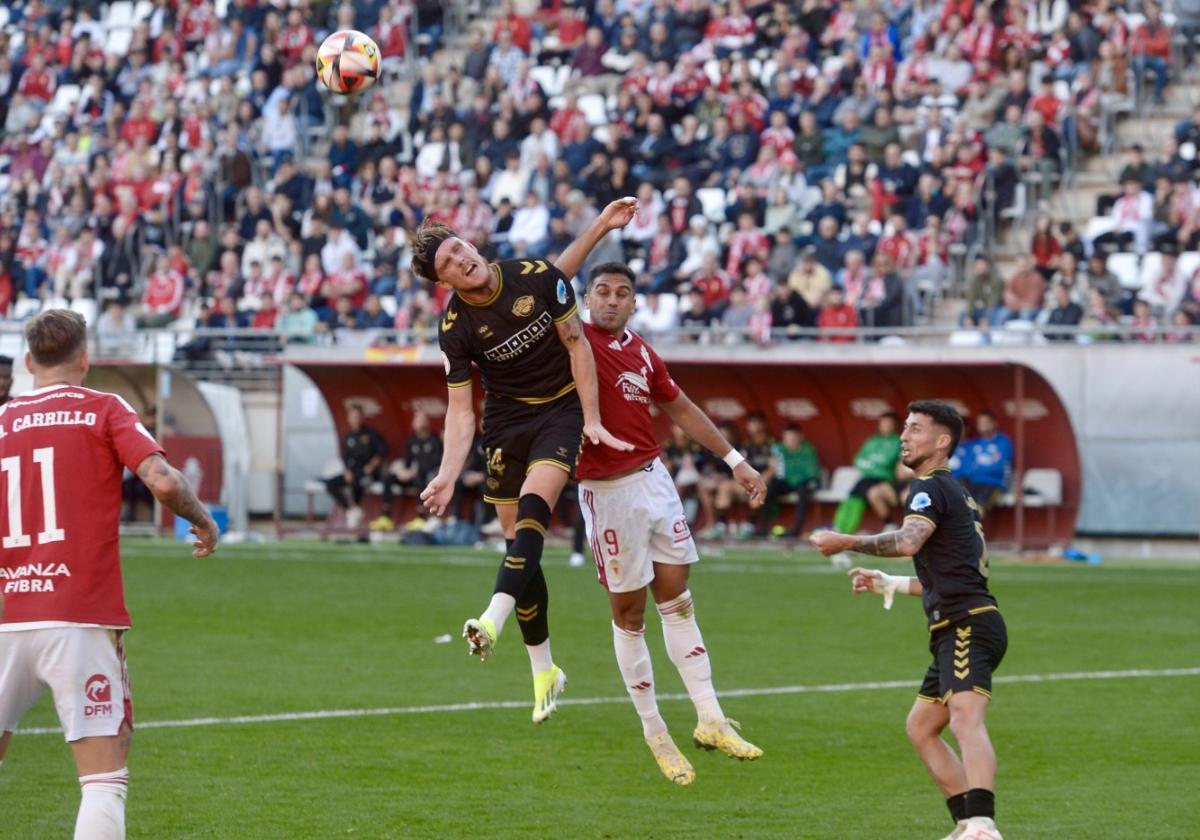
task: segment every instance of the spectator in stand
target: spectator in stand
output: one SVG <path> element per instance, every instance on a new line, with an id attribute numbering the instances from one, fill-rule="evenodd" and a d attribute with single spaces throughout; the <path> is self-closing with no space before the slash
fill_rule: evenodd
<path id="1" fill-rule="evenodd" d="M 1046 328 L 1045 333 L 1048 340 L 1059 342 L 1069 342 L 1074 340 L 1074 335 L 1066 332 L 1060 332 L 1055 328 L 1064 327 L 1076 327 L 1081 323 L 1083 316 L 1083 309 L 1079 304 L 1071 300 L 1069 288 L 1065 284 L 1057 283 L 1051 288 L 1051 294 L 1053 301 L 1053 307 L 1045 311 L 1041 320 Z"/>
<path id="2" fill-rule="evenodd" d="M 791 340 L 798 340 L 801 336 L 801 330 L 813 327 L 816 316 L 803 297 L 791 287 L 787 278 L 775 281 L 770 303 L 771 323 L 772 329 L 780 331 Z"/>
<path id="3" fill-rule="evenodd" d="M 1135 30 L 1130 44 L 1134 68 L 1143 78 L 1149 73 L 1153 74 L 1154 101 L 1158 104 L 1165 103 L 1165 88 L 1168 80 L 1171 45 L 1171 30 L 1162 20 L 1162 9 L 1158 3 L 1149 0 L 1144 6 L 1145 19 Z"/>
<path id="4" fill-rule="evenodd" d="M 817 325 L 822 331 L 835 329 L 842 330 L 859 327 L 857 310 L 846 301 L 843 290 L 837 287 L 832 287 L 825 293 L 819 315 Z M 854 342 L 854 335 L 840 333 L 835 335 L 824 334 L 819 337 L 822 342 L 844 343 Z"/>
<path id="5" fill-rule="evenodd" d="M 1097 236 L 1094 245 L 1098 250 L 1114 247 L 1125 251 L 1132 245 L 1139 254 L 1145 253 L 1148 247 L 1151 226 L 1154 216 L 1154 201 L 1143 189 L 1142 182 L 1131 173 L 1127 173 L 1122 183 L 1123 193 L 1113 204 L 1110 214 L 1115 224 L 1114 231 Z"/>
<path id="6" fill-rule="evenodd" d="M 1053 230 L 1053 221 L 1049 214 L 1041 213 L 1036 220 L 1030 246 L 1030 250 L 1034 260 L 1035 267 L 1048 281 L 1058 269 L 1062 246 Z"/>
<path id="7" fill-rule="evenodd" d="M 288 297 L 287 310 L 278 317 L 276 327 L 280 331 L 289 335 L 287 341 L 297 343 L 309 343 L 315 340 L 314 336 L 319 320 L 316 312 L 309 305 L 304 295 L 299 292 L 294 292 Z"/>
<path id="8" fill-rule="evenodd" d="M 145 328 L 159 328 L 167 326 L 180 316 L 185 289 L 185 279 L 179 272 L 172 268 L 166 254 L 156 257 L 154 269 L 147 278 L 142 300 L 142 314 L 137 320 L 137 326 Z"/>
<path id="9" fill-rule="evenodd" d="M 864 326 L 884 328 L 901 326 L 904 322 L 904 289 L 891 256 L 881 251 L 875 255 L 870 276 L 860 298 L 859 315 L 860 321 Z"/>
<path id="10" fill-rule="evenodd" d="M 1150 305 L 1152 313 L 1160 317 L 1165 316 L 1169 317 L 1180 304 L 1190 281 L 1179 268 L 1177 256 L 1174 252 L 1163 252 L 1161 256 L 1161 266 L 1140 291 L 1140 299 Z"/>
<path id="11" fill-rule="evenodd" d="M 680 338 L 685 341 L 692 342 L 700 341 L 718 319 L 718 315 L 705 305 L 705 294 L 700 289 L 692 288 L 688 292 L 687 307 L 681 311 L 679 318 L 679 327 L 688 333 Z"/>
<path id="12" fill-rule="evenodd" d="M 1031 257 L 1023 256 L 1019 258 L 1016 272 L 1006 282 L 1002 299 L 1002 305 L 995 310 L 990 320 L 991 324 L 1002 325 L 1010 320 L 1019 319 L 1030 321 L 1035 320 L 1043 306 L 1047 285 L 1045 277 L 1037 270 Z"/>
<path id="13" fill-rule="evenodd" d="M 384 477 L 383 513 L 369 524 L 372 530 L 392 530 L 396 525 L 388 514 L 393 508 L 393 499 L 396 493 L 410 492 L 414 494 L 427 485 L 439 469 L 443 451 L 442 439 L 434 432 L 429 414 L 423 411 L 417 411 L 413 413 L 412 433 L 406 442 L 403 458 L 393 462 Z"/>
<path id="14" fill-rule="evenodd" d="M 829 270 L 816 259 L 816 246 L 806 245 L 794 270 L 787 277 L 788 285 L 801 296 L 812 312 L 820 309 L 826 293 L 832 286 L 832 278 Z"/>
<path id="15" fill-rule="evenodd" d="M 358 322 L 361 329 L 389 329 L 393 327 L 394 318 L 383 310 L 379 294 L 368 294 L 365 300 L 362 309 L 358 316 Z"/>
<path id="16" fill-rule="evenodd" d="M 982 409 L 976 417 L 975 424 L 976 436 L 960 442 L 951 459 L 950 465 L 953 474 L 979 506 L 982 515 L 986 516 L 1007 489 L 1011 481 L 1014 455 L 1013 445 L 1009 437 L 999 430 L 996 417 L 989 409 Z"/>

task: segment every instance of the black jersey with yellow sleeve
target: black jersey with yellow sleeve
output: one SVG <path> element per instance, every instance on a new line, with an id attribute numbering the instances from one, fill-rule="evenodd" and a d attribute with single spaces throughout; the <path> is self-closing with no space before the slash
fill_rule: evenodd
<path id="1" fill-rule="evenodd" d="M 941 468 L 910 482 L 904 519 L 917 518 L 925 520 L 934 526 L 934 531 L 914 557 L 915 570 L 923 588 L 923 603 L 931 628 L 972 613 L 996 608 L 996 601 L 987 587 L 988 562 L 980 512 L 972 497 L 952 476 L 948 469 Z"/>
<path id="2" fill-rule="evenodd" d="M 438 328 L 449 388 L 468 387 L 472 379 L 472 363 L 479 367 L 488 396 L 509 398 L 532 404 L 548 402 L 575 389 L 568 353 L 557 335 L 556 324 L 576 316 L 577 304 L 571 283 L 557 267 L 543 259 L 500 261 L 489 265 L 498 285 L 489 300 L 473 303 L 456 294 L 451 296 Z"/>

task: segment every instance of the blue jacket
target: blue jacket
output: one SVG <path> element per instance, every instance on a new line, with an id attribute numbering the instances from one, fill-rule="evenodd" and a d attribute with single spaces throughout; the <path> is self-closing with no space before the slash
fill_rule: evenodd
<path id="1" fill-rule="evenodd" d="M 960 443 L 954 454 L 951 464 L 954 477 L 971 484 L 976 484 L 1006 489 L 1011 479 L 1013 456 L 1013 446 L 1009 437 L 998 431 L 992 438 L 973 438 Z"/>

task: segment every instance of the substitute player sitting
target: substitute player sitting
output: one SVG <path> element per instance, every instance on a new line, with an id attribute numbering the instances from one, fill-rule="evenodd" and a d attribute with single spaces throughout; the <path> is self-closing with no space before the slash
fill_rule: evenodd
<path id="1" fill-rule="evenodd" d="M 1007 647 L 1006 627 L 987 585 L 988 561 L 979 508 L 967 491 L 952 477 L 948 464 L 963 431 L 963 420 L 952 407 L 938 401 L 911 402 L 901 439 L 901 460 L 919 476 L 910 485 L 902 529 L 863 538 L 829 531 L 814 534 L 811 541 L 826 556 L 845 550 L 886 557 L 913 556 L 917 578 L 887 575 L 878 570 L 851 568 L 854 593 L 873 592 L 883 595 L 886 609 L 897 592 L 921 597 L 928 620 L 932 661 L 907 720 L 908 736 L 942 792 L 957 826 L 946 840 L 999 840 L 994 821 L 994 789 L 996 759 L 985 724 L 994 670 L 999 666 Z M 940 736 L 948 724 L 959 745 L 961 759 Z"/>
<path id="2" fill-rule="evenodd" d="M 692 783 L 695 771 L 672 740 L 657 706 L 651 662 L 643 631 L 646 590 L 649 586 L 661 617 L 666 648 L 687 689 L 699 717 L 693 736 L 697 746 L 745 760 L 758 759 L 763 751 L 743 739 L 722 710 L 713 687 L 709 657 L 696 620 L 694 606 L 687 584 L 690 565 L 699 559 L 681 501 L 669 471 L 660 458 L 660 447 L 652 426 L 650 407 L 653 402 L 692 438 L 725 460 L 754 508 L 762 505 L 766 490 L 761 476 L 682 392 L 652 348 L 626 326 L 634 311 L 634 273 L 621 263 L 603 263 L 592 270 L 585 299 L 592 322 L 584 327 L 596 360 L 601 418 L 634 445 L 628 452 L 586 442 L 579 465 L 580 501 L 599 578 L 610 595 L 616 658 L 628 692 L 641 719 L 645 738 L 664 776 L 681 786 Z"/>
<path id="3" fill-rule="evenodd" d="M 0 456 L 8 501 L 0 568 L 0 764 L 20 719 L 48 686 L 67 741 L 71 744 L 82 790 L 74 840 L 120 840 L 125 837 L 125 801 L 128 784 L 127 758 L 132 737 L 133 709 L 125 662 L 124 635 L 132 624 L 123 599 L 119 550 L 119 526 L 124 468 L 132 469 L 164 506 L 192 523 L 194 557 L 204 557 L 215 551 L 218 529 L 181 474 L 164 460 L 162 450 L 127 402 L 118 396 L 81 387 L 88 371 L 85 322 L 79 314 L 65 310 L 46 310 L 26 324 L 26 364 L 34 378 L 34 389 L 0 406 Z"/>
<path id="4" fill-rule="evenodd" d="M 485 501 L 495 505 L 507 543 L 490 603 L 480 618 L 466 620 L 463 633 L 470 653 L 485 659 L 490 655 L 509 616 L 515 609 L 534 675 L 534 723 L 540 723 L 556 710 L 557 697 L 566 685 L 566 675 L 552 661 L 548 625 L 548 590 L 540 560 L 552 510 L 575 467 L 583 437 L 598 445 L 629 448 L 601 426 L 592 351 L 583 333 L 570 278 L 602 237 L 628 223 L 637 211 L 637 200 L 629 198 L 613 201 L 559 258 L 575 268 L 568 273 L 542 259 L 488 262 L 473 246 L 444 225 L 426 220 L 413 237 L 413 267 L 422 276 L 453 290 L 438 330 L 449 390 L 441 468 L 420 496 L 431 514 L 441 516 L 449 504 L 474 438 L 473 364 L 481 370 L 485 392 L 483 435 L 486 459 Z"/>

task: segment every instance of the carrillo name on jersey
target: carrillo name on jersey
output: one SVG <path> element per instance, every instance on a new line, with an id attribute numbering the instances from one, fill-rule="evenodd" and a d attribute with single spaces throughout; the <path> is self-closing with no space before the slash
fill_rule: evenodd
<path id="1" fill-rule="evenodd" d="M 95 426 L 97 422 L 97 415 L 93 412 L 87 412 L 63 410 L 64 411 L 33 412 L 27 415 L 16 417 L 11 424 L 11 431 L 16 434 L 26 429 L 53 426 L 82 425 Z M 8 432 L 7 424 L 0 424 L 0 438 L 7 436 Z"/>

